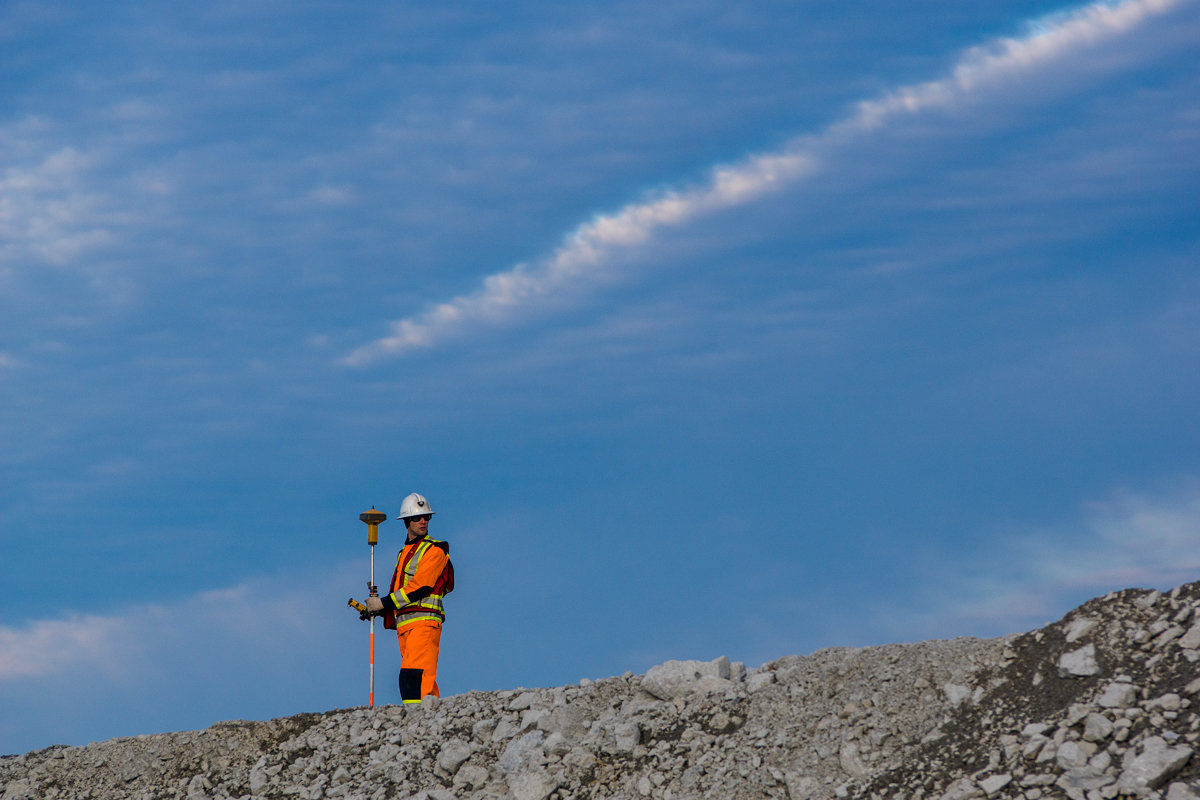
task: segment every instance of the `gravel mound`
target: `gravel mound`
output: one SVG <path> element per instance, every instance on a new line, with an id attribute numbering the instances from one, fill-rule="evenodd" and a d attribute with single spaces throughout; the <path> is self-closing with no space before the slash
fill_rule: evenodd
<path id="1" fill-rule="evenodd" d="M 412 707 L 354 708 L 266 721 L 225 721 L 206 730 L 118 739 L 75 748 L 55 747 L 0 759 L 1 800 L 300 798 L 449 800 L 453 798 L 553 800 L 572 798 L 789 798 L 793 800 L 971 800 L 975 798 L 1110 800 L 1120 797 L 1200 800 L 1200 719 L 1195 710 L 1200 692 L 1200 582 L 1169 592 L 1127 590 L 1090 601 L 1050 626 L 1025 634 L 986 640 L 968 638 L 866 648 L 833 648 L 772 661 L 752 670 L 723 658 L 711 662 L 669 661 L 647 672 L 553 688 L 462 694 Z"/>

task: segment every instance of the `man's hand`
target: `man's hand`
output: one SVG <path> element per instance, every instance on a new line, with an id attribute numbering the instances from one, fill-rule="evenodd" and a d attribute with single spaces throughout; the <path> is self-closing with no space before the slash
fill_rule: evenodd
<path id="1" fill-rule="evenodd" d="M 370 617 L 381 616 L 384 612 L 384 605 L 381 599 L 377 596 L 371 596 L 367 598 L 366 605 L 366 615 Z"/>

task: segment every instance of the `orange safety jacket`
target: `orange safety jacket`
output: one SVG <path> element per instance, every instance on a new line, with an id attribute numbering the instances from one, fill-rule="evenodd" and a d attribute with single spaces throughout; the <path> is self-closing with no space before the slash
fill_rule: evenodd
<path id="1" fill-rule="evenodd" d="M 398 555 L 396 568 L 391 581 L 391 599 L 397 610 L 385 612 L 385 628 L 394 629 L 419 620 L 444 621 L 443 597 L 447 590 L 447 575 L 449 563 L 449 543 L 426 536 L 419 540 L 405 545 Z M 426 587 L 431 591 L 427 594 L 420 591 Z"/>

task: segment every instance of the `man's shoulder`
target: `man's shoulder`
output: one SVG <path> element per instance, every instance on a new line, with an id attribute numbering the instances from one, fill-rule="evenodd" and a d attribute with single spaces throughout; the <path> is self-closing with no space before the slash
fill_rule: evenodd
<path id="1" fill-rule="evenodd" d="M 402 553 L 412 548 L 422 548 L 426 546 L 438 548 L 448 555 L 450 547 L 449 543 L 443 540 L 436 539 L 428 535 L 416 541 L 406 542 L 401 551 Z"/>

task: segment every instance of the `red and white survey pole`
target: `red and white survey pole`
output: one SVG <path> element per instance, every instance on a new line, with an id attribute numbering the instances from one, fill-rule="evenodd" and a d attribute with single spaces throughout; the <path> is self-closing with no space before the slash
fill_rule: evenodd
<path id="1" fill-rule="evenodd" d="M 376 510 L 373 505 L 370 511 L 362 512 L 359 516 L 360 520 L 368 525 L 368 542 L 371 548 L 370 568 L 371 568 L 368 590 L 371 597 L 379 596 L 375 582 L 375 562 L 374 549 L 378 539 L 378 525 L 386 521 L 387 517 L 385 513 Z M 370 678 L 369 707 L 373 707 L 375 690 L 375 618 L 370 617 Z"/>

